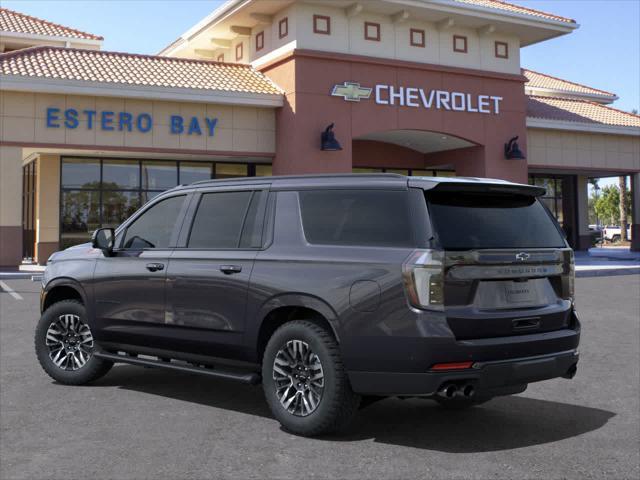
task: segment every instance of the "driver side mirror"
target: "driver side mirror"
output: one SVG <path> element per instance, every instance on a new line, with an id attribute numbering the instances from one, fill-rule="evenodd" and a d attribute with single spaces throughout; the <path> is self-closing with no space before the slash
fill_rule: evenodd
<path id="1" fill-rule="evenodd" d="M 115 235 L 113 228 L 100 228 L 95 230 L 92 236 L 92 244 L 93 248 L 99 249 L 103 251 L 106 256 L 111 256 L 113 252 Z"/>

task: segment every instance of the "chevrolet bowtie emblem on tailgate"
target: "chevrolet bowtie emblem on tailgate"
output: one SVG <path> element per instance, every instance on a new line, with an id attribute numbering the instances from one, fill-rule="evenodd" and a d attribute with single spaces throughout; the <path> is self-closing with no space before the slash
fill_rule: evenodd
<path id="1" fill-rule="evenodd" d="M 370 98 L 372 88 L 361 87 L 359 83 L 353 82 L 345 82 L 341 85 L 334 85 L 331 95 L 334 96 L 339 96 L 344 98 L 344 100 L 354 102 L 360 102 L 361 99 L 366 99 Z"/>
<path id="2" fill-rule="evenodd" d="M 531 255 L 525 252 L 521 252 L 521 253 L 516 254 L 515 258 L 518 260 L 523 261 L 525 261 L 529 259 Z"/>

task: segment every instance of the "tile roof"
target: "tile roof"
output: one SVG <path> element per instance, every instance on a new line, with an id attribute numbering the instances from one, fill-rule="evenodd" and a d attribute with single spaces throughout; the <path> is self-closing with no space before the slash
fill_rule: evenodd
<path id="1" fill-rule="evenodd" d="M 103 40 L 103 37 L 88 33 L 44 20 L 4 8 L 0 8 L 0 32 L 8 32 L 37 35 L 74 38 L 78 39 L 93 40 Z"/>
<path id="2" fill-rule="evenodd" d="M 43 46 L 15 51 L 0 55 L 0 74 L 22 76 L 82 81 L 135 86 L 149 86 L 280 95 L 280 89 L 265 76 L 248 65 L 230 64 L 208 61 L 90 50 Z"/>
<path id="3" fill-rule="evenodd" d="M 628 127 L 640 127 L 640 115 L 638 115 L 620 110 L 591 101 L 539 96 L 528 96 L 527 101 L 527 117 L 554 120 L 583 123 Z"/>
<path id="4" fill-rule="evenodd" d="M 529 80 L 524 87 L 537 88 L 541 88 L 571 93 L 595 95 L 600 96 L 615 97 L 617 96 L 613 93 L 590 87 L 584 85 L 537 72 L 527 69 L 522 69 L 522 74 Z"/>
<path id="5" fill-rule="evenodd" d="M 575 20 L 546 12 L 525 7 L 498 0 L 454 0 L 455 2 L 468 4 L 487 8 L 505 11 L 510 13 L 514 13 L 528 15 L 546 19 L 575 24 Z"/>

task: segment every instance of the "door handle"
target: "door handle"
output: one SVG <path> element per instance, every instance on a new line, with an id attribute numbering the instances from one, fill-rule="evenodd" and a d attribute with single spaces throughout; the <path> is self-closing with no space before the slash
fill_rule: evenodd
<path id="1" fill-rule="evenodd" d="M 147 270 L 152 271 L 150 272 L 160 271 L 164 269 L 164 264 L 160 263 L 147 263 L 146 266 Z"/>
<path id="2" fill-rule="evenodd" d="M 240 273 L 242 270 L 242 266 L 238 265 L 221 265 L 219 269 L 223 273 L 227 275 L 235 274 L 236 273 Z"/>

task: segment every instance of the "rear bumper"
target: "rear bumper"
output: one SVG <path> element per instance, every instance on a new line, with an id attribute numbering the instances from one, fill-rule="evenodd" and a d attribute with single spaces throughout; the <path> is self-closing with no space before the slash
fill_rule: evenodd
<path id="1" fill-rule="evenodd" d="M 414 395 L 429 396 L 435 395 L 441 386 L 446 383 L 472 383 L 475 387 L 478 395 L 494 396 L 517 393 L 524 390 L 529 383 L 561 377 L 571 378 L 579 359 L 577 349 L 564 352 L 505 360 L 476 362 L 471 369 L 455 371 L 411 373 L 349 371 L 349 376 L 353 390 L 359 394 L 394 396 Z"/>

